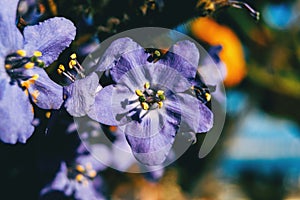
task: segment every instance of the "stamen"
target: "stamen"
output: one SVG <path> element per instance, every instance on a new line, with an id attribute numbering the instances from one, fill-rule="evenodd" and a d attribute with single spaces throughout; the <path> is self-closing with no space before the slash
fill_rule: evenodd
<path id="1" fill-rule="evenodd" d="M 136 90 L 135 91 L 136 95 L 140 97 L 143 96 L 144 96 L 142 91 L 138 89 Z"/>
<path id="2" fill-rule="evenodd" d="M 148 82 L 147 81 L 144 85 L 145 90 L 146 89 L 149 89 L 150 87 L 150 83 Z"/>
<path id="3" fill-rule="evenodd" d="M 155 50 L 154 53 L 158 58 L 159 56 L 160 58 L 161 54 L 159 50 Z"/>
<path id="4" fill-rule="evenodd" d="M 75 180 L 78 182 L 82 182 L 85 178 L 82 174 L 78 174 L 77 176 L 76 174 Z"/>
<path id="5" fill-rule="evenodd" d="M 12 65 L 8 64 L 5 64 L 5 69 L 8 70 L 12 68 Z"/>
<path id="6" fill-rule="evenodd" d="M 76 66 L 76 61 L 74 60 L 70 60 L 69 64 L 69 68 L 72 69 L 73 69 L 74 66 Z"/>
<path id="7" fill-rule="evenodd" d="M 26 56 L 26 51 L 24 50 L 17 50 L 16 52 L 19 56 L 24 57 Z"/>
<path id="8" fill-rule="evenodd" d="M 26 69 L 31 69 L 36 65 L 32 62 L 29 62 L 25 64 L 24 67 Z"/>
<path id="9" fill-rule="evenodd" d="M 145 102 L 142 102 L 141 105 L 143 110 L 149 110 L 149 104 Z"/>
<path id="10" fill-rule="evenodd" d="M 51 112 L 49 111 L 45 113 L 45 116 L 48 120 L 51 116 Z"/>
<path id="11" fill-rule="evenodd" d="M 77 55 L 74 53 L 72 54 L 71 54 L 70 58 L 73 60 L 77 59 Z"/>
<path id="12" fill-rule="evenodd" d="M 88 177 L 92 178 L 92 179 L 96 177 L 97 173 L 95 170 L 90 170 L 92 171 L 89 171 L 87 175 L 88 175 Z"/>
<path id="13" fill-rule="evenodd" d="M 81 173 L 83 173 L 85 170 L 84 166 L 80 165 L 77 165 L 76 168 L 77 171 Z"/>
<path id="14" fill-rule="evenodd" d="M 159 95 L 163 95 L 164 93 L 164 91 L 162 90 L 158 90 L 157 93 Z"/>
<path id="15" fill-rule="evenodd" d="M 42 52 L 38 51 L 34 51 L 33 55 L 36 57 L 41 57 L 42 56 Z"/>
<path id="16" fill-rule="evenodd" d="M 64 65 L 60 64 L 57 70 L 57 72 L 59 75 L 63 75 L 67 77 L 67 78 L 73 82 L 75 81 L 75 79 L 74 75 L 69 72 L 65 72 L 65 68 Z"/>
<path id="17" fill-rule="evenodd" d="M 164 102 L 161 101 L 157 102 L 158 106 L 158 108 L 162 108 L 163 107 L 163 103 Z"/>
<path id="18" fill-rule="evenodd" d="M 209 93 L 205 93 L 206 100 L 209 101 L 211 100 L 211 94 Z"/>

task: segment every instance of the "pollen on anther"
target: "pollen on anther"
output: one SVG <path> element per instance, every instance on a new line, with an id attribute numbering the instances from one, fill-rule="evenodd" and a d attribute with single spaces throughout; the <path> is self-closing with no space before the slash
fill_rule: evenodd
<path id="1" fill-rule="evenodd" d="M 29 62 L 25 64 L 24 67 L 26 69 L 31 69 L 36 65 L 32 62 Z"/>
<path id="2" fill-rule="evenodd" d="M 74 60 L 77 58 L 77 55 L 74 53 L 70 55 L 70 58 Z"/>
<path id="3" fill-rule="evenodd" d="M 45 113 L 45 116 L 48 120 L 51 116 L 51 112 L 49 111 Z"/>
<path id="4" fill-rule="evenodd" d="M 38 74 L 33 74 L 35 75 L 32 75 L 31 79 L 35 81 L 36 80 L 40 77 L 39 76 Z"/>
<path id="5" fill-rule="evenodd" d="M 162 108 L 163 107 L 163 103 L 164 102 L 161 101 L 157 102 L 158 106 L 158 108 Z"/>
<path id="6" fill-rule="evenodd" d="M 92 170 L 88 172 L 88 176 L 91 178 L 95 178 L 97 174 L 98 173 L 94 170 Z"/>
<path id="7" fill-rule="evenodd" d="M 75 180 L 78 182 L 82 182 L 84 180 L 84 176 L 82 174 L 78 174 L 77 176 L 76 174 Z"/>
<path id="8" fill-rule="evenodd" d="M 162 90 L 158 90 L 157 93 L 157 95 L 163 95 L 164 93 L 164 91 Z"/>
<path id="9" fill-rule="evenodd" d="M 70 60 L 69 64 L 69 68 L 71 69 L 78 63 L 74 60 Z"/>
<path id="10" fill-rule="evenodd" d="M 33 55 L 36 57 L 41 57 L 42 56 L 42 52 L 38 51 L 34 51 Z"/>
<path id="11" fill-rule="evenodd" d="M 209 101 L 211 100 L 211 94 L 207 93 L 205 93 L 206 100 Z"/>
<path id="12" fill-rule="evenodd" d="M 26 51 L 24 50 L 17 50 L 16 52 L 19 56 L 24 57 L 26 56 Z"/>
<path id="13" fill-rule="evenodd" d="M 150 87 L 150 83 L 148 82 L 147 81 L 144 85 L 145 90 L 146 89 L 149 89 Z"/>
<path id="14" fill-rule="evenodd" d="M 8 70 L 12 68 L 12 65 L 8 64 L 6 64 L 5 67 L 6 70 Z"/>
<path id="15" fill-rule="evenodd" d="M 144 95 L 143 94 L 141 90 L 137 89 L 138 90 L 135 90 L 136 95 L 140 97 Z"/>
<path id="16" fill-rule="evenodd" d="M 142 109 L 145 110 L 149 110 L 149 104 L 145 102 L 142 102 L 141 105 Z"/>
<path id="17" fill-rule="evenodd" d="M 76 170 L 79 172 L 83 173 L 85 170 L 84 166 L 80 165 L 76 165 Z"/>

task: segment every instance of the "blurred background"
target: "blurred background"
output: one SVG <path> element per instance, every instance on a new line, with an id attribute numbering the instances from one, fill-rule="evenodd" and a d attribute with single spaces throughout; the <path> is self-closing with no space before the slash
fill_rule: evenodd
<path id="1" fill-rule="evenodd" d="M 71 52 L 76 52 L 80 62 L 106 38 L 122 31 L 134 28 L 148 26 L 156 26 L 174 29 L 192 37 L 208 50 L 211 46 L 221 45 L 220 59 L 226 65 L 226 75 L 224 82 L 226 89 L 227 103 L 226 101 L 227 115 L 223 131 L 215 147 L 206 157 L 199 159 L 198 152 L 204 136 L 199 134 L 198 142 L 190 147 L 188 151 L 174 163 L 166 167 L 159 178 L 149 178 L 142 174 L 124 173 L 108 168 L 100 173 L 105 182 L 100 190 L 107 199 L 136 199 L 147 200 L 158 199 L 231 200 L 293 200 L 300 199 L 300 31 L 300 0 L 244 1 L 260 13 L 260 20 L 255 20 L 247 9 L 238 9 L 228 5 L 228 1 L 158 0 L 29 0 L 20 0 L 17 23 L 20 29 L 27 25 L 33 24 L 53 16 L 63 16 L 73 21 L 77 28 L 77 36 L 71 47 L 62 54 L 59 61 L 53 64 L 48 72 L 54 80 L 63 84 L 67 84 L 65 80 L 54 73 L 59 63 L 65 63 Z M 72 148 L 79 144 L 79 140 L 76 134 L 66 134 L 61 130 L 70 120 L 69 116 L 60 116 L 66 118 L 66 122 L 52 121 L 44 117 L 45 111 L 40 111 L 40 118 L 45 118 L 45 123 L 40 125 L 27 144 L 8 145 L 0 143 L 0 182 L 3 199 L 38 199 L 41 190 L 55 175 L 63 156 L 64 160 L 73 156 Z M 43 131 L 49 121 L 59 127 L 46 135 Z M 61 197 L 61 199 L 74 199 L 71 197 Z M 43 199 L 54 199 L 48 196 Z"/>

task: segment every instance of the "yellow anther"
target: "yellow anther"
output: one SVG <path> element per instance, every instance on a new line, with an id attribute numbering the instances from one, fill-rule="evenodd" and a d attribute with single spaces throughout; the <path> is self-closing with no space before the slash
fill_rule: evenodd
<path id="1" fill-rule="evenodd" d="M 145 102 L 143 102 L 142 101 L 141 106 L 143 110 L 148 110 L 149 108 L 149 104 Z"/>
<path id="2" fill-rule="evenodd" d="M 27 89 L 30 87 L 30 82 L 28 80 L 26 81 L 21 82 L 21 86 Z M 27 93 L 28 95 L 28 90 Z"/>
<path id="3" fill-rule="evenodd" d="M 33 102 L 36 103 L 37 101 L 37 99 L 39 95 L 39 91 L 38 90 L 34 90 L 31 94 L 32 98 L 33 98 Z"/>
<path id="4" fill-rule="evenodd" d="M 164 93 L 164 91 L 162 90 L 158 90 L 157 93 L 157 95 L 163 95 Z"/>
<path id="5" fill-rule="evenodd" d="M 94 170 L 90 170 L 88 173 L 88 177 L 93 178 L 95 178 L 97 174 L 98 173 Z"/>
<path id="6" fill-rule="evenodd" d="M 24 57 L 26 56 L 26 51 L 24 50 L 17 50 L 16 52 L 19 56 Z"/>
<path id="7" fill-rule="evenodd" d="M 148 82 L 147 81 L 144 85 L 145 90 L 146 89 L 149 89 L 150 87 L 150 83 Z"/>
<path id="8" fill-rule="evenodd" d="M 76 165 L 76 170 L 79 172 L 83 173 L 85 170 L 84 166 L 80 165 Z"/>
<path id="9" fill-rule="evenodd" d="M 87 170 L 93 170 L 92 164 L 89 162 L 87 164 L 86 162 L 86 166 L 85 164 Z"/>
<path id="10" fill-rule="evenodd" d="M 29 62 L 25 64 L 24 67 L 26 69 L 31 69 L 36 65 L 32 62 Z"/>
<path id="11" fill-rule="evenodd" d="M 77 55 L 74 53 L 70 55 L 70 58 L 74 60 L 77 58 Z"/>
<path id="12" fill-rule="evenodd" d="M 64 70 L 65 72 L 65 68 L 64 65 L 60 64 L 58 68 L 59 69 L 63 72 Z"/>
<path id="13" fill-rule="evenodd" d="M 205 93 L 206 100 L 209 101 L 211 100 L 211 94 L 207 93 Z"/>
<path id="14" fill-rule="evenodd" d="M 45 116 L 48 120 L 51 116 L 51 112 L 49 111 L 45 113 Z"/>
<path id="15" fill-rule="evenodd" d="M 38 74 L 34 74 L 31 78 L 31 80 L 35 81 L 36 80 L 40 77 L 39 76 Z M 34 82 L 33 81 L 33 83 L 34 83 Z"/>
<path id="16" fill-rule="evenodd" d="M 12 65 L 8 64 L 5 64 L 5 69 L 8 70 L 12 68 Z"/>
<path id="17" fill-rule="evenodd" d="M 69 65 L 70 70 L 71 69 L 75 66 L 76 66 L 77 62 L 74 60 L 70 60 Z"/>
<path id="18" fill-rule="evenodd" d="M 162 56 L 161 55 L 160 51 L 156 50 L 155 49 L 154 54 L 158 57 Z"/>
<path id="19" fill-rule="evenodd" d="M 136 90 L 135 91 L 136 95 L 140 97 L 143 96 L 144 96 L 142 91 L 138 89 Z"/>
<path id="20" fill-rule="evenodd" d="M 38 51 L 34 51 L 33 55 L 36 57 L 41 57 L 42 56 L 42 52 Z"/>
<path id="21" fill-rule="evenodd" d="M 78 174 L 77 176 L 76 174 L 75 180 L 78 182 L 82 182 L 85 178 L 82 174 Z"/>
<path id="22" fill-rule="evenodd" d="M 164 102 L 161 101 L 157 102 L 158 106 L 158 108 L 162 108 L 163 107 L 163 103 Z"/>

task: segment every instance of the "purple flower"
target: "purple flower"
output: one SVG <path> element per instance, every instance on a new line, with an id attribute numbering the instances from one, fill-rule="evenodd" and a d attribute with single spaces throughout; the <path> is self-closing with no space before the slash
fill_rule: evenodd
<path id="1" fill-rule="evenodd" d="M 33 132 L 34 128 L 31 123 L 33 119 L 33 108 L 31 104 L 33 102 L 39 107 L 45 109 L 58 109 L 61 105 L 63 101 L 62 94 L 62 87 L 52 81 L 42 67 L 47 66 L 57 59 L 58 55 L 71 43 L 75 36 L 75 28 L 72 22 L 64 18 L 53 18 L 34 26 L 26 26 L 22 35 L 15 25 L 16 15 L 18 0 L 1 0 L 0 3 L 0 113 L 1 117 L 0 128 L 0 139 L 4 142 L 13 144 L 18 141 L 24 143 L 30 137 Z"/>
<path id="2" fill-rule="evenodd" d="M 67 167 L 66 163 L 62 161 L 60 168 L 52 182 L 42 189 L 41 196 L 43 196 L 54 191 L 58 191 L 62 192 L 67 196 L 73 196 L 79 200 L 100 200 L 104 198 L 100 192 L 99 192 L 102 186 L 102 181 L 101 177 L 97 173 L 97 168 L 95 168 L 95 162 L 88 162 L 83 163 L 78 163 L 74 165 L 76 166 L 71 167 Z M 93 160 L 92 156 L 88 157 Z"/>
<path id="3" fill-rule="evenodd" d="M 192 94 L 193 86 L 192 84 L 196 77 L 199 55 L 198 50 L 194 44 L 188 41 L 184 41 L 178 42 L 170 48 L 172 50 L 161 56 L 158 50 L 153 53 L 161 59 L 153 59 L 153 55 L 140 46 L 129 38 L 123 38 L 114 41 L 100 61 L 97 71 L 108 71 L 112 79 L 115 84 L 105 86 L 96 96 L 95 103 L 88 114 L 93 119 L 107 125 L 117 126 L 123 131 L 135 157 L 141 162 L 147 165 L 157 165 L 162 163 L 166 158 L 172 146 L 175 136 L 178 131 L 183 132 L 191 132 L 195 133 L 206 132 L 212 127 L 213 121 L 213 115 L 209 108 L 194 95 Z"/>

